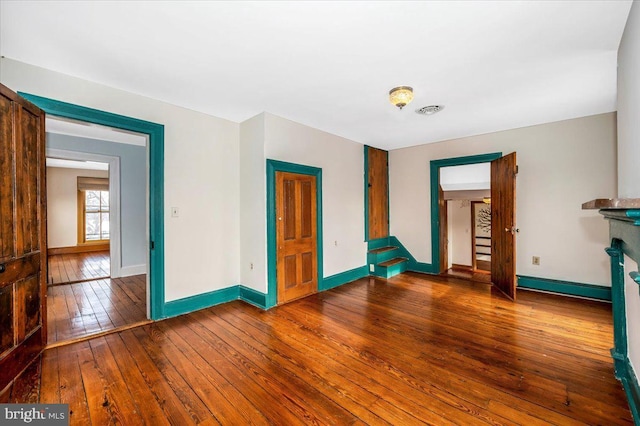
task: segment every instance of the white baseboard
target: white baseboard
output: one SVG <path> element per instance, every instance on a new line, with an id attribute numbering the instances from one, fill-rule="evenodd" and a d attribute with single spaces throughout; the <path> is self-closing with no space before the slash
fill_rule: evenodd
<path id="1" fill-rule="evenodd" d="M 122 277 L 126 277 L 136 275 L 146 274 L 147 272 L 147 265 L 145 264 L 141 264 L 139 265 L 123 266 L 120 268 L 120 272 L 119 276 Z"/>

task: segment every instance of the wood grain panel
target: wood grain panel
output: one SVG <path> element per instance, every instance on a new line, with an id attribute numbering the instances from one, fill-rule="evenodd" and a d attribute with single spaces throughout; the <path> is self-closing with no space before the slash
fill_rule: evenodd
<path id="1" fill-rule="evenodd" d="M 2 315 L 12 314 L 11 325 L 13 337 L 12 347 L 4 351 L 0 357 L 0 389 L 4 389 L 20 371 L 24 370 L 41 350 L 46 342 L 46 325 L 43 320 L 46 316 L 44 301 L 46 292 L 45 276 L 39 272 L 46 264 L 46 227 L 42 224 L 46 216 L 46 206 L 44 156 L 45 152 L 44 113 L 39 109 L 4 86 L 0 85 L 0 122 L 2 126 L 0 133 L 0 149 L 2 169 L 0 176 L 0 235 L 2 240 L 0 244 L 0 287 L 5 295 L 2 302 L 6 303 L 10 299 L 5 293 L 10 293 L 12 307 L 2 306 Z M 5 343 L 9 333 L 3 335 Z"/>
<path id="2" fill-rule="evenodd" d="M 13 317 L 14 302 L 13 301 L 13 287 L 0 288 L 0 356 L 7 350 L 12 348 L 14 344 L 14 335 L 15 331 Z"/>
<path id="3" fill-rule="evenodd" d="M 516 153 L 514 152 L 491 162 L 491 201 L 492 205 L 491 212 L 491 242 L 492 246 L 491 253 L 491 282 L 508 297 L 515 300 L 516 296 L 516 260 L 515 231 L 516 227 L 515 218 L 516 195 L 515 191 L 516 179 Z"/>
<path id="4" fill-rule="evenodd" d="M 13 215 L 14 207 L 14 192 L 13 192 L 15 176 L 13 172 L 14 168 L 13 159 L 14 146 L 12 134 L 13 124 L 13 108 L 11 100 L 4 96 L 0 96 L 0 170 L 3 170 L 0 174 L 0 262 L 3 262 L 15 256 L 14 249 L 14 220 Z"/>
<path id="5" fill-rule="evenodd" d="M 388 152 L 377 148 L 368 147 L 368 199 L 369 239 L 372 240 L 389 236 L 388 232 L 389 228 L 388 196 Z"/>
<path id="6" fill-rule="evenodd" d="M 317 291 L 317 261 L 308 258 L 317 259 L 317 221 L 316 180 L 315 176 L 282 172 L 276 172 L 276 253 L 277 299 L 279 304 L 311 294 Z"/>

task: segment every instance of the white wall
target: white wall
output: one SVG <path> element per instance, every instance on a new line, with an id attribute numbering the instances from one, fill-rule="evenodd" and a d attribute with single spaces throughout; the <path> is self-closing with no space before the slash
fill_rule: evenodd
<path id="1" fill-rule="evenodd" d="M 265 127 L 264 114 L 260 114 L 240 124 L 240 199 L 241 251 L 240 262 L 241 284 L 251 288 L 266 293 L 267 289 L 266 238 L 266 164 L 264 148 Z"/>
<path id="2" fill-rule="evenodd" d="M 12 89 L 157 123 L 165 125 L 164 175 L 165 179 L 165 298 L 169 301 L 235 285 L 240 282 L 239 263 L 240 254 L 239 173 L 239 124 L 148 98 L 5 58 L 0 60 L 0 82 Z M 170 206 L 180 207 L 180 217 L 173 219 L 170 215 Z"/>
<path id="3" fill-rule="evenodd" d="M 77 176 L 108 178 L 108 171 L 61 168 L 55 167 L 47 167 L 47 234 L 48 248 L 70 247 L 78 245 L 78 235 L 77 228 L 78 224 L 77 197 Z"/>
<path id="4" fill-rule="evenodd" d="M 609 259 L 602 249 L 608 245 L 608 225 L 596 211 L 581 210 L 581 203 L 596 198 L 609 197 L 616 192 L 616 113 L 604 114 L 407 148 L 390 152 L 390 205 L 391 231 L 420 262 L 431 263 L 430 194 L 430 160 L 497 152 L 505 154 L 517 151 L 519 171 L 517 179 L 517 222 L 520 232 L 517 237 L 517 274 L 609 286 Z M 541 257 L 541 266 L 535 266 L 530 263 L 533 255 Z"/>
<path id="5" fill-rule="evenodd" d="M 331 134 L 270 114 L 265 114 L 265 152 L 266 158 L 322 168 L 322 181 L 323 246 L 324 277 L 326 277 L 365 265 L 367 248 L 364 238 L 364 153 L 362 144 Z"/>
<path id="6" fill-rule="evenodd" d="M 472 266 L 471 231 L 471 205 L 469 200 L 452 200 L 448 202 L 448 208 L 451 213 L 451 232 L 448 239 L 451 241 L 452 255 L 452 263 L 459 265 Z"/>
<path id="7" fill-rule="evenodd" d="M 323 257 L 323 276 L 326 277 L 365 265 L 367 245 L 364 241 L 364 211 L 363 178 L 364 170 L 363 145 L 268 113 L 264 113 L 242 123 L 240 127 L 241 211 L 241 268 L 242 285 L 267 293 L 266 228 L 266 160 L 270 159 L 322 168 Z M 249 269 L 252 262 L 255 269 Z"/>
<path id="8" fill-rule="evenodd" d="M 640 198 L 640 169 L 638 165 L 640 158 L 640 123 L 638 119 L 640 111 L 640 7 L 635 1 L 631 8 L 618 53 L 618 196 L 622 198 Z M 629 359 L 636 373 L 640 367 L 640 301 L 637 284 L 628 276 L 628 272 L 638 270 L 638 266 L 626 256 L 625 261 L 625 292 Z"/>

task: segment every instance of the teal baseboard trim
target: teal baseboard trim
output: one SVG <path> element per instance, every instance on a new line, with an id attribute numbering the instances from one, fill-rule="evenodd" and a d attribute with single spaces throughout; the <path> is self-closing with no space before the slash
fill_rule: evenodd
<path id="1" fill-rule="evenodd" d="M 624 366 L 623 371 L 616 371 L 620 375 L 618 378 L 621 382 L 626 393 L 628 404 L 636 426 L 640 425 L 640 417 L 639 413 L 640 405 L 640 387 L 638 383 L 637 377 L 629 361 L 628 357 L 624 357 Z"/>
<path id="2" fill-rule="evenodd" d="M 239 299 L 262 309 L 267 309 L 266 302 L 266 294 L 262 293 L 250 288 L 240 285 L 238 286 L 239 294 Z"/>
<path id="3" fill-rule="evenodd" d="M 426 263 L 422 262 L 418 262 L 416 259 L 400 241 L 396 236 L 389 237 L 391 245 L 399 247 L 400 251 L 400 257 L 408 258 L 408 264 L 406 270 L 410 271 L 430 274 L 438 272 L 433 270 L 433 264 Z"/>
<path id="4" fill-rule="evenodd" d="M 556 293 L 575 296 L 585 297 L 598 300 L 611 301 L 612 297 L 611 288 L 602 286 L 572 282 L 535 277 L 518 275 L 518 287 L 523 288 L 546 291 Z"/>
<path id="5" fill-rule="evenodd" d="M 165 318 L 177 316 L 213 306 L 235 300 L 239 299 L 239 286 L 234 286 L 210 292 L 192 296 L 164 303 L 164 316 Z"/>
<path id="6" fill-rule="evenodd" d="M 323 291 L 331 289 L 356 280 L 362 278 L 369 276 L 369 270 L 367 265 L 359 267 L 349 270 L 324 278 L 319 286 L 319 291 Z"/>

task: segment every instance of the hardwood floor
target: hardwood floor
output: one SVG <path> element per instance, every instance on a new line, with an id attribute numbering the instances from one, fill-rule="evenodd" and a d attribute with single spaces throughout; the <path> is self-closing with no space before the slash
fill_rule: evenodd
<path id="1" fill-rule="evenodd" d="M 47 308 L 47 331 L 49 344 L 102 332 L 146 320 L 146 275 L 139 275 L 130 277 L 114 279 L 104 279 L 71 284 L 52 286 L 48 287 Z"/>
<path id="2" fill-rule="evenodd" d="M 616 382 L 608 349 L 612 346 L 611 305 L 530 292 L 520 292 L 518 303 L 510 303 L 485 284 L 406 273 L 387 280 L 367 278 L 265 312 L 238 301 L 91 340 L 45 351 L 40 366 L 33 366 L 0 401 L 70 403 L 71 424 L 261 424 L 325 424 L 544 425 L 632 425 L 632 420 L 620 382 Z"/>
<path id="3" fill-rule="evenodd" d="M 491 274 L 483 271 L 476 271 L 461 269 L 451 268 L 446 271 L 440 274 L 444 277 L 457 278 L 469 280 L 484 283 L 491 283 Z"/>
<path id="4" fill-rule="evenodd" d="M 66 283 L 72 283 L 105 278 L 110 277 L 110 255 L 109 251 L 69 254 L 64 254 L 52 255 L 48 257 L 48 284 L 52 285 Z"/>

